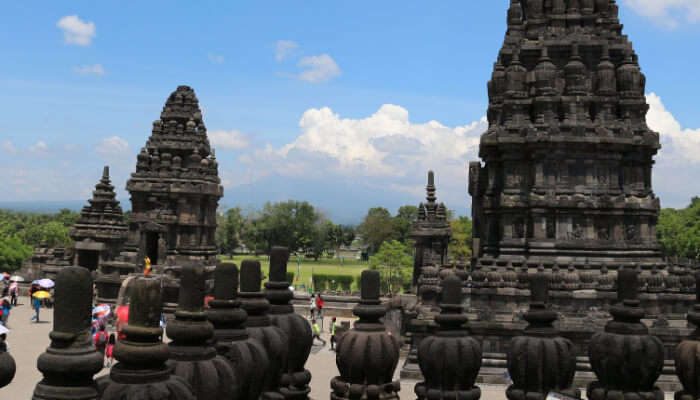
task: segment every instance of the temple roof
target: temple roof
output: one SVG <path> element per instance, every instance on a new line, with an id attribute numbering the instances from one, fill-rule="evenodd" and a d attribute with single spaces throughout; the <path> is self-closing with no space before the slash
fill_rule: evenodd
<path id="1" fill-rule="evenodd" d="M 109 167 L 105 165 L 101 180 L 96 184 L 92 199 L 88 200 L 89 205 L 84 206 L 79 217 L 70 232 L 70 236 L 77 241 L 89 237 L 95 239 L 108 237 L 125 238 L 127 228 L 124 219 L 122 209 L 114 191 L 114 187 L 111 183 L 109 175 Z"/>
<path id="2" fill-rule="evenodd" d="M 428 183 L 426 187 L 426 203 L 421 203 L 418 207 L 418 216 L 412 232 L 412 236 L 441 236 L 445 235 L 449 236 L 451 234 L 449 222 L 447 218 L 447 209 L 443 203 L 437 203 L 436 190 L 434 182 L 434 175 L 433 171 L 428 171 Z"/>

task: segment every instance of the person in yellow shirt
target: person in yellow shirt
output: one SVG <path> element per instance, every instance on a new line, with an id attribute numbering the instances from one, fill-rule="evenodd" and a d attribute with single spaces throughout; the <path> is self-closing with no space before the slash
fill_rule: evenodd
<path id="1" fill-rule="evenodd" d="M 313 335 L 312 338 L 312 342 L 313 344 L 313 340 L 317 339 L 321 341 L 322 342 L 322 346 L 325 346 L 326 342 L 325 340 L 320 337 L 320 335 L 321 331 L 316 319 L 314 319 L 312 323 L 312 331 Z"/>
<path id="2" fill-rule="evenodd" d="M 335 333 L 336 335 L 336 318 L 335 315 L 332 319 L 330 329 L 330 334 L 331 334 L 330 338 L 330 342 L 331 350 L 335 350 L 336 338 Z"/>
<path id="3" fill-rule="evenodd" d="M 147 255 L 144 259 L 145 265 L 144 272 L 144 276 L 148 277 L 150 275 L 151 269 L 151 261 L 149 257 Z"/>

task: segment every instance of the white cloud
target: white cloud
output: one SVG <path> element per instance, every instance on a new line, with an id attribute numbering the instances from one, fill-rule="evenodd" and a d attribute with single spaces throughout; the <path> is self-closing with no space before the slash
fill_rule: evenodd
<path id="1" fill-rule="evenodd" d="M 92 65 L 86 65 L 73 67 L 73 72 L 83 75 L 96 75 L 100 76 L 105 74 L 105 70 L 101 64 L 96 64 Z"/>
<path id="2" fill-rule="evenodd" d="M 213 53 L 208 53 L 208 58 L 210 62 L 218 64 L 222 64 L 225 60 L 224 56 L 215 54 Z"/>
<path id="3" fill-rule="evenodd" d="M 95 149 L 99 153 L 108 158 L 121 157 L 129 153 L 129 145 L 127 141 L 117 136 L 113 136 L 108 138 L 102 139 Z"/>
<path id="4" fill-rule="evenodd" d="M 217 131 L 208 132 L 208 136 L 211 144 L 217 148 L 232 150 L 240 150 L 248 147 L 250 144 L 248 137 L 243 133 L 237 130 L 223 131 L 225 130 L 215 130 Z"/>
<path id="5" fill-rule="evenodd" d="M 0 145 L 0 147 L 3 151 L 4 152 L 8 153 L 13 154 L 17 152 L 17 148 L 14 145 L 10 140 L 4 140 Z"/>
<path id="6" fill-rule="evenodd" d="M 68 44 L 73 44 L 81 46 L 86 46 L 90 45 L 92 40 L 96 35 L 96 28 L 94 22 L 88 22 L 81 20 L 77 15 L 63 16 L 57 23 L 57 27 L 63 31 L 64 35 L 64 42 Z"/>
<path id="7" fill-rule="evenodd" d="M 340 66 L 327 54 L 321 54 L 323 55 L 304 57 L 299 61 L 298 66 L 300 69 L 304 69 L 299 75 L 299 79 L 301 79 L 312 83 L 325 82 L 341 74 Z"/>
<path id="8" fill-rule="evenodd" d="M 674 28 L 678 26 L 679 22 L 679 17 L 682 15 L 685 20 L 690 23 L 695 23 L 700 21 L 700 0 L 626 0 L 624 4 L 632 9 L 639 14 L 650 18 L 660 25 L 670 28 Z"/>
<path id="9" fill-rule="evenodd" d="M 413 195 L 422 192 L 428 170 L 433 168 L 446 184 L 441 193 L 458 204 L 465 201 L 468 162 L 477 159 L 478 147 L 480 136 L 487 128 L 486 117 L 466 125 L 454 127 L 448 127 L 436 121 L 417 123 L 410 121 L 408 111 L 401 106 L 386 104 L 373 114 L 365 118 L 357 119 L 342 118 L 327 107 L 306 110 L 300 120 L 301 134 L 292 142 L 279 148 L 269 145 L 242 155 L 238 160 L 245 170 L 229 174 L 232 187 L 252 183 L 269 176 L 280 176 L 292 179 L 337 179 L 355 185 L 373 186 Z"/>
<path id="10" fill-rule="evenodd" d="M 700 129 L 694 129 L 682 128 L 680 124 L 670 112 L 666 109 L 659 96 L 654 93 L 651 93 L 646 96 L 650 108 L 647 117 L 647 124 L 653 130 L 659 132 L 662 145 L 661 154 L 665 157 L 681 158 L 691 163 L 696 164 L 700 163 Z"/>
<path id="11" fill-rule="evenodd" d="M 38 155 L 45 154 L 48 150 L 48 145 L 43 141 L 38 141 L 33 145 L 28 146 L 28 151 L 33 154 Z"/>
<path id="12" fill-rule="evenodd" d="M 299 47 L 299 46 L 296 42 L 287 40 L 278 40 L 275 46 L 275 58 L 277 62 L 282 62 L 287 58 L 295 54 Z"/>

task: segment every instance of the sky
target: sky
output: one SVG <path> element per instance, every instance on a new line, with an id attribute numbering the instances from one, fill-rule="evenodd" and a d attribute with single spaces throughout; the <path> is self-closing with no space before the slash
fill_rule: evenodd
<path id="1" fill-rule="evenodd" d="M 419 2 L 393 1 L 310 1 L 298 2 L 163 2 L 96 2 L 92 1 L 46 2 L 40 8 L 22 1 L 5 4 L 0 33 L 0 148 L 0 202 L 87 201 L 104 165 L 110 165 L 119 200 L 129 209 L 125 183 L 168 95 L 180 84 L 192 85 L 198 95 L 211 142 L 215 148 L 225 193 L 220 205 L 259 209 L 265 201 L 308 200 L 337 222 L 358 223 L 369 207 L 384 206 L 393 212 L 403 204 L 417 204 L 424 199 L 427 170 L 435 170 L 438 198 L 459 215 L 469 215 L 471 200 L 467 193 L 467 162 L 477 160 L 479 135 L 485 130 L 486 84 L 504 37 L 508 0 Z M 700 0 L 618 0 L 625 32 L 633 42 L 647 80 L 648 125 L 660 133 L 663 148 L 657 156 L 652 184 L 664 207 L 684 207 L 700 190 L 700 115 L 698 107 L 700 53 L 695 51 L 700 34 Z"/>

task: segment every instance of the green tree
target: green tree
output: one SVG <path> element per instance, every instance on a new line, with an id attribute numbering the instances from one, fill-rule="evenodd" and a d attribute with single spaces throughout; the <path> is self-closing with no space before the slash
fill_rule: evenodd
<path id="1" fill-rule="evenodd" d="M 679 210 L 668 208 L 661 210 L 657 226 L 657 234 L 665 256 L 674 257 L 685 257 L 695 259 L 700 258 L 700 197 L 693 197 L 689 206 Z"/>
<path id="2" fill-rule="evenodd" d="M 451 221 L 450 223 L 452 231 L 452 238 L 450 242 L 448 250 L 452 259 L 469 260 L 472 253 L 472 222 L 467 216 L 462 216 Z"/>
<path id="3" fill-rule="evenodd" d="M 316 212 L 311 204 L 305 201 L 301 201 L 289 200 L 290 201 L 275 203 L 266 203 L 260 215 L 258 228 L 262 231 L 263 242 L 265 243 L 265 251 L 269 251 L 270 247 L 274 245 L 280 245 L 288 247 L 292 251 L 310 249 L 317 233 L 316 226 L 323 219 L 320 213 Z"/>
<path id="4" fill-rule="evenodd" d="M 392 237 L 403 243 L 408 243 L 412 229 L 418 215 L 418 207 L 410 205 L 406 205 L 399 208 L 396 215 L 393 220 L 393 233 Z"/>
<path id="5" fill-rule="evenodd" d="M 216 240 L 219 251 L 223 254 L 228 254 L 232 256 L 236 248 L 239 247 L 241 240 L 241 235 L 244 223 L 242 212 L 240 207 L 235 207 L 230 209 L 229 209 L 222 215 L 217 215 L 217 221 Z"/>
<path id="6" fill-rule="evenodd" d="M 369 259 L 370 269 L 379 271 L 381 278 L 381 285 L 383 293 L 394 293 L 401 289 L 405 291 L 410 290 L 412 275 L 412 259 L 409 246 L 396 240 L 390 240 L 382 243 L 378 252 Z"/>
<path id="7" fill-rule="evenodd" d="M 377 252 L 384 241 L 390 239 L 394 233 L 394 228 L 392 216 L 386 208 L 380 207 L 376 207 L 370 209 L 358 228 L 358 231 L 362 236 L 363 243 L 369 247 L 370 254 L 373 254 Z"/>
<path id="8" fill-rule="evenodd" d="M 33 247 L 36 247 L 43 242 L 47 244 L 48 247 L 63 246 L 71 246 L 72 242 L 68 234 L 69 227 L 65 226 L 62 222 L 56 221 L 50 221 L 44 223 L 29 225 L 21 232 L 21 239 L 26 243 Z"/>

